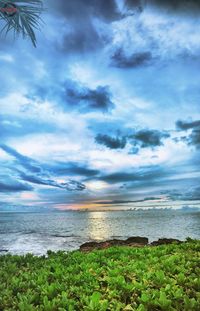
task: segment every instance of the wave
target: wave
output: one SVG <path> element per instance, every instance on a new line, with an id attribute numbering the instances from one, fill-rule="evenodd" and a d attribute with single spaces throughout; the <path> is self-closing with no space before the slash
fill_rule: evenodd
<path id="1" fill-rule="evenodd" d="M 55 237 L 65 238 L 76 237 L 80 238 L 82 236 L 75 235 L 73 234 L 69 235 L 55 234 L 50 234 L 50 236 Z"/>

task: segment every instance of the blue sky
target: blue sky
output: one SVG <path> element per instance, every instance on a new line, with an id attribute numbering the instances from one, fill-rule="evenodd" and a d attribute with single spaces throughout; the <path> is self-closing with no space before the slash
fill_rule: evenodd
<path id="1" fill-rule="evenodd" d="M 29 41 L 18 38 L 14 41 L 12 35 L 1 38 L 0 53 L 0 85 L 0 206 L 9 206 L 13 205 L 51 207 L 60 209 L 81 208 L 105 209 L 116 208 L 129 208 L 146 205 L 173 206 L 180 202 L 184 205 L 200 203 L 200 156 L 200 77 L 199 73 L 200 59 L 200 26 L 199 22 L 200 6 L 196 1 L 162 1 L 162 5 L 157 1 L 114 1 L 49 0 L 45 2 L 46 11 L 43 15 L 44 22 L 41 32 L 37 33 L 37 48 L 33 47 Z"/>

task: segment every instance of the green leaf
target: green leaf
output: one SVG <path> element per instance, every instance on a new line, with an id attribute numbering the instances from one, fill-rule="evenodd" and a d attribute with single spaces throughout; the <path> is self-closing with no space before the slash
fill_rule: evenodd
<path id="1" fill-rule="evenodd" d="M 43 0 L 13 0 L 12 3 L 15 5 L 17 10 L 15 14 L 11 16 L 7 15 L 0 10 L 0 19 L 4 21 L 5 23 L 4 27 L 1 29 L 1 33 L 4 32 L 6 36 L 12 30 L 15 38 L 16 35 L 20 35 L 24 38 L 29 37 L 35 48 L 36 46 L 36 38 L 35 31 L 40 29 L 40 26 L 42 22 L 41 18 L 41 14 L 44 10 L 43 5 Z M 7 0 L 1 0 L 1 8 L 7 4 L 12 2 Z"/>
<path id="2" fill-rule="evenodd" d="M 123 310 L 124 311 L 133 311 L 134 310 L 130 304 L 126 306 Z"/>
<path id="3" fill-rule="evenodd" d="M 99 304 L 100 298 L 101 298 L 101 294 L 98 292 L 94 292 L 91 297 L 90 300 L 90 305 L 92 308 L 96 308 Z"/>
<path id="4" fill-rule="evenodd" d="M 145 303 L 149 301 L 150 298 L 148 294 L 144 293 L 141 295 L 141 301 Z"/>
<path id="5" fill-rule="evenodd" d="M 170 306 L 171 305 L 171 301 L 167 299 L 166 295 L 164 291 L 161 291 L 160 294 L 159 300 L 160 306 L 166 308 Z"/>

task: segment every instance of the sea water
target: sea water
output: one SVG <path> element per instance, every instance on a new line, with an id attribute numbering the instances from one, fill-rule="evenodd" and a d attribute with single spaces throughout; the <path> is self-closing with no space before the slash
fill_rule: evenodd
<path id="1" fill-rule="evenodd" d="M 69 251 L 78 249 L 81 244 L 88 241 L 101 241 L 114 238 L 121 239 L 125 239 L 131 236 L 141 236 L 148 237 L 150 242 L 162 237 L 173 238 L 184 240 L 188 237 L 200 239 L 200 211 L 196 210 L 187 211 L 181 210 L 163 210 L 153 209 L 151 210 L 111 211 L 99 212 L 91 211 L 76 212 L 78 211 L 58 212 L 32 213 L 4 212 L 0 212 L 0 254 L 8 252 L 15 254 L 25 254 L 29 252 L 38 255 L 44 254 L 49 250 L 55 251 L 60 250 L 64 250 Z"/>

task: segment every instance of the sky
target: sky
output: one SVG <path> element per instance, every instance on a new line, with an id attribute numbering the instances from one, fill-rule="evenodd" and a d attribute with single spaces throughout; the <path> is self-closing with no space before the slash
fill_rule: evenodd
<path id="1" fill-rule="evenodd" d="M 6 37 L 2 35 L 0 45 L 0 194 L 0 209 L 22 206 L 61 209 L 122 209 L 146 206 L 168 206 L 200 204 L 200 55 L 200 5 L 198 1 L 82 0 L 64 1 L 44 0 L 45 11 L 42 15 L 43 22 L 41 32 L 37 31 L 37 48 L 33 47 L 30 41 L 19 38 L 13 39 L 12 33 Z"/>

